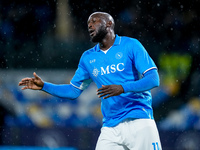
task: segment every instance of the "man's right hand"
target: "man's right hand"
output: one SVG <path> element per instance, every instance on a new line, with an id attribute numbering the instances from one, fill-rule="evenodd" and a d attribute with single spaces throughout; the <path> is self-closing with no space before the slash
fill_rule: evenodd
<path id="1" fill-rule="evenodd" d="M 41 90 L 43 87 L 44 83 L 40 77 L 34 72 L 33 75 L 35 76 L 31 78 L 24 78 L 19 82 L 19 86 L 24 86 L 22 89 L 22 90 L 27 89 L 37 90 Z"/>

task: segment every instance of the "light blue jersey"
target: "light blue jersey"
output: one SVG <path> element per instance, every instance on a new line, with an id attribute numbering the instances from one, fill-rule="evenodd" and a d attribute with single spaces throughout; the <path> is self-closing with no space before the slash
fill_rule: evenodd
<path id="1" fill-rule="evenodd" d="M 72 85 L 77 88 L 83 90 L 93 81 L 95 82 L 98 88 L 100 88 L 104 85 L 109 85 L 113 84 L 125 86 L 127 82 L 139 80 L 140 76 L 152 69 L 157 69 L 155 64 L 145 49 L 139 41 L 133 38 L 118 36 L 117 34 L 115 41 L 113 45 L 106 54 L 100 50 L 99 44 L 92 48 L 84 52 L 80 60 L 77 71 L 71 81 Z M 117 96 L 113 96 L 106 99 L 101 98 L 101 108 L 103 116 L 103 126 L 112 127 L 117 125 L 123 120 L 127 118 L 148 118 L 153 119 L 152 102 L 152 97 L 150 91 L 138 92 L 126 92 Z"/>

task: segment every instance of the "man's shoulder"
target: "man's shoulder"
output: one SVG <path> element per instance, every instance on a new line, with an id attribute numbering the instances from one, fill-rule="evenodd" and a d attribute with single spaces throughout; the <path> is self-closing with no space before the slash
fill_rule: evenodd
<path id="1" fill-rule="evenodd" d="M 131 51 L 136 47 L 139 45 L 140 45 L 140 43 L 136 38 L 125 36 L 119 36 L 120 40 L 120 42 L 119 42 L 121 47 L 123 47 L 123 49 L 126 48 L 126 51 L 132 50 Z"/>
<path id="2" fill-rule="evenodd" d="M 96 44 L 95 46 L 91 48 L 86 50 L 84 53 L 89 54 L 95 52 L 96 52 Z"/>
<path id="3" fill-rule="evenodd" d="M 83 52 L 82 57 L 85 57 L 92 54 L 92 53 L 96 52 L 96 44 L 95 46 L 91 48 L 86 50 L 86 51 Z"/>
<path id="4" fill-rule="evenodd" d="M 139 41 L 135 38 L 126 36 L 118 36 L 121 37 L 122 41 L 127 42 L 135 42 Z"/>

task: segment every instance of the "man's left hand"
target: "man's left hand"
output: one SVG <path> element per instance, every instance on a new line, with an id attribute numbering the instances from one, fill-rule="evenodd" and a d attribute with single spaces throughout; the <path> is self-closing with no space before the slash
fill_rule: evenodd
<path id="1" fill-rule="evenodd" d="M 99 98 L 103 97 L 103 99 L 106 99 L 112 96 L 116 96 L 119 95 L 124 92 L 124 90 L 122 86 L 120 85 L 102 85 L 102 87 L 97 90 L 97 94 Z"/>

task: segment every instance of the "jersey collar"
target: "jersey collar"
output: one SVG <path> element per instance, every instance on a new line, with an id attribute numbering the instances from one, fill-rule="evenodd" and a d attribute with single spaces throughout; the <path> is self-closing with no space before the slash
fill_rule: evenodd
<path id="1" fill-rule="evenodd" d="M 120 45 L 121 41 L 121 37 L 116 34 L 115 42 L 114 42 L 113 46 Z M 101 51 L 99 46 L 99 42 L 95 47 L 95 49 L 97 52 Z"/>

